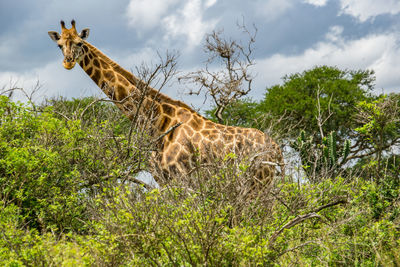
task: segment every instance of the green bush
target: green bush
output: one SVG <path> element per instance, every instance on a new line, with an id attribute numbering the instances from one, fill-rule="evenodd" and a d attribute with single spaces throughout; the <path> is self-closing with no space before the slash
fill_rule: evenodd
<path id="1" fill-rule="evenodd" d="M 399 248 L 400 228 L 399 183 L 395 159 L 387 168 L 386 177 L 378 183 L 353 176 L 325 178 L 312 184 L 301 178 L 299 183 L 279 182 L 256 193 L 248 190 L 249 180 L 246 163 L 231 154 L 224 159 L 195 170 L 191 179 L 174 181 L 163 187 L 148 190 L 134 183 L 137 173 L 146 168 L 147 152 L 143 148 L 149 140 L 145 133 L 131 129 L 131 124 L 111 105 L 91 99 L 55 100 L 35 109 L 0 96 L 0 266 L 136 266 L 148 265 L 277 266 L 299 265 L 303 266 L 338 265 L 383 266 L 400 265 Z"/>
<path id="2" fill-rule="evenodd" d="M 65 119 L 69 116 L 60 116 L 64 111 L 59 107 L 65 107 L 69 103 L 63 100 L 59 101 L 55 107 L 45 106 L 41 112 L 34 112 L 28 106 L 11 102 L 8 98 L 0 96 L 0 198 L 19 207 L 30 227 L 43 231 L 67 232 L 71 230 L 79 232 L 85 231 L 85 222 L 88 218 L 87 205 L 91 198 L 100 192 L 103 184 L 112 179 L 124 177 L 136 172 L 144 164 L 144 160 L 137 157 L 128 158 L 130 151 L 126 119 L 115 110 L 108 114 L 108 118 L 116 119 L 112 123 L 105 119 L 100 121 L 90 120 L 97 114 L 93 113 L 87 119 L 90 123 L 75 118 Z M 115 113 L 120 117 L 120 127 L 111 128 L 117 121 Z"/>

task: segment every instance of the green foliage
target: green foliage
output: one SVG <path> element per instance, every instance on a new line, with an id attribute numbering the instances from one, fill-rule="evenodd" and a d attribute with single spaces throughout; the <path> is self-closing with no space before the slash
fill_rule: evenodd
<path id="1" fill-rule="evenodd" d="M 338 168 L 343 164 L 345 163 L 350 152 L 350 140 L 345 140 L 342 148 L 340 154 L 337 148 L 337 144 L 336 133 L 337 132 L 333 131 L 327 137 L 323 137 L 322 144 L 321 148 L 322 148 L 323 161 L 328 168 L 330 169 L 334 168 Z M 338 158 L 340 157 L 341 159 Z"/>
<path id="2" fill-rule="evenodd" d="M 304 130 L 308 136 L 313 136 L 314 140 L 322 140 L 319 137 L 320 130 L 317 121 L 319 106 L 321 115 L 324 119 L 333 114 L 322 126 L 323 132 L 327 133 L 333 131 L 340 132 L 343 138 L 348 138 L 355 124 L 351 119 L 357 111 L 356 106 L 361 101 L 372 101 L 375 97 L 370 94 L 373 88 L 375 79 L 373 71 L 366 71 L 360 70 L 356 71 L 346 70 L 341 70 L 335 67 L 323 66 L 317 66 L 312 69 L 299 73 L 283 76 L 283 85 L 274 85 L 266 90 L 265 98 L 258 103 L 248 99 L 236 102 L 224 111 L 224 120 L 233 125 L 250 126 L 262 129 L 268 128 L 274 119 L 284 119 L 286 123 L 282 123 L 277 126 L 284 129 L 290 137 L 295 138 L 301 130 Z M 213 114 L 211 111 L 206 114 Z M 286 127 L 289 123 L 290 127 Z"/>
<path id="3" fill-rule="evenodd" d="M 35 229 L 26 229 L 26 219 L 21 214 L 21 209 L 12 204 L 6 204 L 0 201 L 0 230 L 1 234 L 0 243 L 0 265 L 3 266 L 82 266 L 90 265 L 94 261 L 88 253 L 87 248 L 78 244 L 80 241 L 79 237 L 66 235 L 60 239 L 58 236 L 49 233 L 41 234 Z"/>
<path id="4" fill-rule="evenodd" d="M 245 127 L 252 127 L 259 126 L 262 124 L 259 120 L 263 113 L 258 112 L 257 107 L 258 109 L 258 103 L 249 98 L 244 98 L 246 99 L 236 101 L 232 103 L 222 112 L 222 116 L 224 120 L 224 124 L 231 125 L 235 125 Z M 215 115 L 216 108 L 209 110 L 208 109 L 205 113 L 207 117 L 216 122 L 218 121 Z"/>
<path id="5" fill-rule="evenodd" d="M 163 189 L 157 189 L 147 192 L 138 191 L 126 186 L 107 187 L 95 200 L 96 217 L 90 224 L 90 232 L 84 235 L 68 234 L 60 238 L 49 233 L 40 234 L 35 230 L 25 230 L 23 223 L 24 219 L 15 205 L 2 205 L 0 211 L 0 226 L 2 234 L 0 241 L 0 264 L 8 266 L 39 265 L 76 266 L 96 265 L 125 266 L 162 265 L 214 265 L 221 266 L 282 265 L 376 265 L 385 266 L 400 263 L 398 243 L 400 232 L 396 226 L 399 219 L 399 208 L 395 201 L 399 196 L 399 186 L 389 185 L 383 186 L 360 180 L 348 183 L 343 179 L 339 178 L 335 181 L 327 180 L 318 184 L 306 184 L 301 186 L 294 184 L 279 184 L 274 193 L 276 197 L 271 209 L 253 202 L 251 220 L 246 213 L 232 222 L 234 205 L 221 199 L 215 198 L 215 193 L 192 192 L 174 186 Z M 281 232 L 272 244 L 270 238 L 286 225 L 298 218 L 310 214 L 317 214 L 311 219 L 305 220 Z M 227 183 L 220 178 L 215 177 L 219 183 Z"/>
<path id="6" fill-rule="evenodd" d="M 268 88 L 264 99 L 259 102 L 248 100 L 236 102 L 225 110 L 224 117 L 229 124 L 258 128 L 267 132 L 278 142 L 288 144 L 299 153 L 301 164 L 311 180 L 320 179 L 337 175 L 339 171 L 343 171 L 343 166 L 348 163 L 345 169 L 369 179 L 382 180 L 386 174 L 388 160 L 398 155 L 398 147 L 400 143 L 400 94 L 395 94 L 376 96 L 371 94 L 375 79 L 373 71 L 363 71 L 341 70 L 335 67 L 323 66 L 318 66 L 300 73 L 283 76 L 283 85 L 276 85 Z M 300 140 L 297 136 L 303 131 L 304 138 Z M 357 166 L 349 169 L 349 165 Z M 336 141 L 331 140 L 332 136 Z"/>
<path id="7" fill-rule="evenodd" d="M 0 112 L 1 116 L 0 127 L 0 176 L 1 198 L 8 203 L 13 203 L 19 207 L 30 226 L 38 229 L 49 228 L 56 230 L 61 230 L 74 228 L 78 229 L 82 227 L 82 223 L 77 218 L 82 216 L 84 205 L 83 200 L 85 194 L 80 192 L 83 187 L 80 176 L 74 165 L 69 164 L 70 160 L 78 156 L 78 152 L 73 150 L 81 139 L 85 138 L 86 134 L 81 130 L 77 121 L 64 122 L 57 119 L 49 113 L 36 114 L 19 104 L 12 103 L 5 97 L 0 97 Z"/>
<path id="8" fill-rule="evenodd" d="M 400 134 L 398 131 L 399 122 L 394 115 L 400 111 L 397 107 L 392 105 L 388 105 L 385 101 L 394 101 L 395 95 L 391 95 L 389 98 L 387 95 L 382 95 L 376 100 L 372 102 L 362 101 L 357 104 L 357 108 L 361 114 L 359 116 L 365 115 L 360 118 L 360 122 L 364 125 L 355 129 L 358 132 L 364 136 L 372 143 L 378 144 L 381 141 L 377 140 L 383 135 L 381 134 L 389 135 L 391 134 L 396 136 Z M 395 113 L 393 114 L 390 109 L 395 109 Z"/>
<path id="9" fill-rule="evenodd" d="M 70 111 L 70 120 L 66 115 L 60 116 L 61 112 L 66 112 L 65 105 L 73 105 L 77 100 L 70 103 L 61 99 L 54 107 L 44 106 L 42 112 L 34 112 L 24 105 L 11 102 L 8 98 L 0 96 L 0 199 L 21 209 L 21 213 L 30 227 L 43 231 L 67 232 L 72 230 L 78 232 L 85 231 L 85 221 L 88 217 L 87 204 L 91 197 L 97 194 L 103 185 L 110 177 L 123 178 L 133 174 L 143 167 L 145 159 L 139 157 L 125 158 L 131 155 L 128 138 L 128 124 L 118 111 L 111 113 L 108 108 L 109 116 L 116 114 L 121 118 L 113 121 L 115 128 L 110 127 L 110 121 L 104 120 L 97 122 L 88 115 L 89 122 L 74 119 Z"/>
<path id="10" fill-rule="evenodd" d="M 322 144 L 315 146 L 312 136 L 306 137 L 305 131 L 301 131 L 298 138 L 291 145 L 299 154 L 302 166 L 308 178 L 314 181 L 321 175 L 325 178 L 336 176 L 342 170 L 342 166 L 346 163 L 350 150 L 350 140 L 345 140 L 343 144 L 338 148 L 336 132 L 332 132 L 327 136 L 323 137 Z M 311 150 L 314 153 L 310 153 Z"/>
<path id="11" fill-rule="evenodd" d="M 93 239 L 96 243 L 92 256 L 99 262 L 106 262 L 110 265 L 204 265 L 220 266 L 279 265 L 342 265 L 385 265 L 399 262 L 398 238 L 400 234 L 395 221 L 399 219 L 397 210 L 390 206 L 399 195 L 399 189 L 389 185 L 386 189 L 376 184 L 360 180 L 349 183 L 338 177 L 336 181 L 326 180 L 318 184 L 307 184 L 300 186 L 293 184 L 280 184 L 274 193 L 276 197 L 272 209 L 251 201 L 248 207 L 252 209 L 250 218 L 248 211 L 239 215 L 234 213 L 235 203 L 217 198 L 208 187 L 216 181 L 205 184 L 204 192 L 191 192 L 175 186 L 162 189 L 158 189 L 138 195 L 127 187 L 118 187 L 106 192 L 98 199 L 96 209 L 100 218 L 93 224 Z M 271 238 L 284 226 L 298 218 L 311 214 L 316 214 L 313 218 L 283 230 L 271 244 Z M 227 183 L 220 177 L 213 177 L 220 183 Z M 384 206 L 380 205 L 382 198 L 388 201 Z M 388 198 L 388 188 L 392 191 Z"/>
<path id="12" fill-rule="evenodd" d="M 391 148 L 398 144 L 400 137 L 400 95 L 396 94 L 392 94 L 388 96 L 384 95 L 379 97 L 377 100 L 370 102 L 363 101 L 359 103 L 357 107 L 359 112 L 357 115 L 357 121 L 360 126 L 354 129 L 357 132 L 361 139 L 365 141 L 365 148 L 376 151 L 376 153 L 371 157 L 359 162 L 359 166 L 364 169 L 366 176 L 373 177 L 379 181 L 387 175 L 387 168 L 391 159 L 395 159 L 396 155 Z"/>
<path id="13" fill-rule="evenodd" d="M 375 78 L 372 71 L 344 71 L 334 67 L 320 66 L 303 72 L 285 76 L 283 79 L 283 85 L 278 85 L 268 88 L 264 99 L 260 104 L 262 110 L 266 113 L 271 113 L 276 116 L 280 116 L 287 114 L 292 120 L 297 123 L 295 127 L 291 129 L 295 137 L 300 130 L 305 130 L 307 135 L 313 136 L 315 140 L 321 140 L 318 138 L 320 132 L 317 120 L 319 113 L 318 108 L 320 105 L 320 112 L 323 119 L 327 118 L 326 122 L 322 125 L 323 132 L 327 133 L 333 131 L 340 132 L 342 138 L 347 138 L 354 124 L 349 120 L 356 112 L 355 108 L 358 102 L 363 101 L 367 101 L 373 97 L 370 94 Z M 334 114 L 330 118 L 329 114 Z"/>
<path id="14" fill-rule="evenodd" d="M 278 181 L 271 187 L 260 187 L 262 191 L 254 191 L 254 182 L 249 175 L 249 162 L 242 161 L 234 153 L 194 170 L 191 179 L 175 181 L 161 188 L 146 190 L 133 182 L 138 172 L 146 168 L 149 140 L 145 133 L 131 128 L 131 124 L 113 105 L 91 98 L 67 100 L 56 98 L 33 110 L 28 106 L 0 96 L 0 266 L 180 266 L 199 265 L 222 266 L 383 266 L 400 265 L 399 249 L 400 197 L 399 157 L 395 154 L 381 153 L 380 164 L 372 165 L 382 174 L 382 179 L 365 179 L 349 174 L 351 168 L 367 169 L 373 160 L 364 158 L 350 166 L 345 165 L 352 155 L 350 144 L 359 140 L 367 140 L 370 145 L 366 153 L 379 146 L 380 140 L 386 145 L 396 139 L 398 120 L 382 122 L 388 106 L 395 107 L 399 100 L 396 95 L 370 101 L 369 91 L 372 81 L 370 72 L 340 71 L 334 68 L 319 67 L 310 71 L 286 77 L 285 84 L 279 87 L 281 92 L 292 91 L 293 97 L 275 100 L 291 100 L 293 108 L 307 107 L 298 97 L 309 97 L 302 90 L 308 88 L 310 97 L 319 89 L 323 116 L 327 115 L 327 107 L 336 110 L 357 102 L 357 114 L 370 114 L 356 123 L 343 120 L 345 116 L 355 116 L 354 107 L 348 107 L 335 123 L 337 110 L 322 128 L 323 138 L 319 126 L 311 125 L 317 113 L 304 113 L 310 124 L 299 134 L 298 128 L 294 127 L 286 137 L 296 134 L 292 145 L 299 153 L 306 176 L 297 183 Z M 248 119 L 248 109 L 260 116 L 269 100 L 259 104 L 249 101 L 229 117 L 246 126 L 262 125 L 264 120 L 272 120 L 276 114 Z M 283 129 L 285 123 L 297 119 L 295 110 L 276 125 Z M 354 139 L 354 127 L 363 139 Z M 278 97 L 279 90 L 273 89 L 270 96 Z M 378 133 L 383 133 L 383 139 L 374 139 Z M 300 93 L 293 92 L 297 85 Z"/>

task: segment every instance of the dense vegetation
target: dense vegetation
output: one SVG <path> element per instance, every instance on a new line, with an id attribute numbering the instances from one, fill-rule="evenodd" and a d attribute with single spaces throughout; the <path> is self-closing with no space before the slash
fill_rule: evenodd
<path id="1" fill-rule="evenodd" d="M 311 265 L 352 266 L 400 266 L 400 157 L 399 153 L 400 127 L 400 94 L 373 96 L 373 73 L 368 71 L 345 71 L 325 66 L 284 77 L 282 85 L 267 88 L 265 98 L 258 102 L 249 99 L 235 102 L 223 112 L 224 119 L 230 124 L 256 127 L 268 132 L 286 148 L 287 173 L 285 179 L 277 179 L 274 185 L 247 199 L 243 186 L 247 167 L 231 153 L 213 165 L 198 168 L 190 178 L 190 187 L 186 181 L 174 181 L 162 188 L 151 188 L 137 181 L 137 175 L 146 168 L 152 142 L 143 130 L 133 126 L 112 104 L 90 98 L 69 100 L 61 99 L 50 100 L 40 105 L 17 103 L 5 96 L 0 96 L 0 266 L 145 266 L 149 265 L 186 266 L 194 265 L 225 266 Z"/>

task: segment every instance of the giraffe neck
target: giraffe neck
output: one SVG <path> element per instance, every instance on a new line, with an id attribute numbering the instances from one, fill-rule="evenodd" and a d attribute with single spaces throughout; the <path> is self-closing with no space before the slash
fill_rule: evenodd
<path id="1" fill-rule="evenodd" d="M 178 114 L 178 109 L 183 109 L 187 110 L 191 113 L 197 113 L 184 103 L 172 99 L 149 86 L 143 81 L 117 64 L 92 45 L 85 41 L 82 48 L 83 54 L 77 61 L 82 68 L 88 75 L 100 88 L 117 106 L 127 117 L 131 120 L 139 115 L 147 117 L 151 123 L 149 125 L 151 135 L 158 136 L 164 132 L 175 123 L 182 122 L 178 119 L 174 118 L 174 114 Z M 140 107 L 138 111 L 137 107 Z"/>

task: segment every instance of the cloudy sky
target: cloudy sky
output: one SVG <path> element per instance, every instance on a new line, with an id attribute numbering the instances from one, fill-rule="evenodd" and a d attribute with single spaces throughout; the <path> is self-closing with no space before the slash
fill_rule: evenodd
<path id="1" fill-rule="evenodd" d="M 125 68 L 132 71 L 143 62 L 148 64 L 157 63 L 157 52 L 179 51 L 179 70 L 183 73 L 203 67 L 205 58 L 202 47 L 205 34 L 215 30 L 223 29 L 228 37 L 241 38 L 235 22 L 243 18 L 248 25 L 255 24 L 258 29 L 255 50 L 256 65 L 253 71 L 257 76 L 251 96 L 260 99 L 268 86 L 280 83 L 283 75 L 303 71 L 317 65 L 332 65 L 344 69 L 373 69 L 376 73 L 376 89 L 378 93 L 400 91 L 400 0 L 194 0 L 128 0 L 112 1 L 90 0 L 86 1 L 24 0 L 13 1 L 0 0 L 0 89 L 14 84 L 29 90 L 39 81 L 42 87 L 39 98 L 55 96 L 76 97 L 88 95 L 99 95 L 100 90 L 78 66 L 69 72 L 62 67 L 62 54 L 46 33 L 51 30 L 60 31 L 59 20 L 70 21 L 73 17 L 77 22 L 77 29 L 90 28 L 89 41 Z M 184 86 L 174 83 L 163 92 L 199 108 L 207 107 L 202 98 L 185 95 Z"/>

